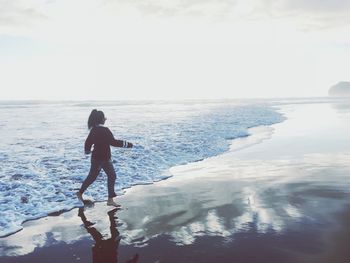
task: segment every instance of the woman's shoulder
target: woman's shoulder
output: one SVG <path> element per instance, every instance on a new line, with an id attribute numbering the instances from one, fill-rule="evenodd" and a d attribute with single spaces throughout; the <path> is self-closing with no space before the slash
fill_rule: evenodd
<path id="1" fill-rule="evenodd" d="M 110 136 L 112 133 L 108 127 L 102 126 L 97 126 L 93 127 L 90 131 L 90 135 L 93 136 L 101 137 L 102 135 L 102 137 L 106 136 Z"/>
<path id="2" fill-rule="evenodd" d="M 109 128 L 103 125 L 98 125 L 96 126 L 95 126 L 91 129 L 107 129 Z"/>
<path id="3" fill-rule="evenodd" d="M 105 126 L 100 125 L 95 127 L 94 127 L 96 131 L 105 132 L 110 132 L 110 129 L 109 128 Z"/>
<path id="4" fill-rule="evenodd" d="M 110 131 L 108 127 L 103 126 L 99 125 L 100 126 L 95 126 L 90 129 L 90 132 L 97 132 Z"/>

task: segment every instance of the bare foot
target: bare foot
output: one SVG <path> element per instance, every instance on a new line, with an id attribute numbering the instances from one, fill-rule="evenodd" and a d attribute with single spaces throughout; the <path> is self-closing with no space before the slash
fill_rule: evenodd
<path id="1" fill-rule="evenodd" d="M 119 207 L 122 205 L 115 203 L 113 199 L 109 199 L 107 202 L 108 207 L 109 206 Z"/>

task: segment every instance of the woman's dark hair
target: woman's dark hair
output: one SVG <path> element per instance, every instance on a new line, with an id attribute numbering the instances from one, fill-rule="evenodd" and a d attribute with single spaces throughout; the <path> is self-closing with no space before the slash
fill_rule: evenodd
<path id="1" fill-rule="evenodd" d="M 89 118 L 88 119 L 88 128 L 90 129 L 94 127 L 95 127 L 100 124 L 104 124 L 105 120 L 105 116 L 103 112 L 101 111 L 97 111 L 95 108 L 90 114 Z"/>

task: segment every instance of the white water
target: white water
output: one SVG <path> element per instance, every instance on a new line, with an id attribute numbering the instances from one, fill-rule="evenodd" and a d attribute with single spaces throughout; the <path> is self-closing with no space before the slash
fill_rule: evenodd
<path id="1" fill-rule="evenodd" d="M 0 107 L 0 179 L 0 237 L 19 230 L 23 221 L 44 216 L 52 212 L 70 209 L 79 205 L 74 195 L 89 171 L 89 158 L 83 154 L 83 145 L 88 132 L 86 125 L 87 117 L 93 108 L 103 110 L 107 118 L 106 126 L 110 128 L 116 138 L 131 141 L 136 146 L 132 149 L 112 148 L 113 161 L 118 175 L 116 188 L 120 194 L 126 188 L 139 184 L 146 184 L 165 179 L 170 176 L 169 169 L 174 166 L 197 161 L 220 154 L 229 150 L 231 140 L 248 136 L 248 128 L 264 125 L 269 125 L 282 121 L 284 117 L 269 106 L 255 103 L 219 102 L 154 103 L 89 102 L 80 103 L 72 102 L 38 103 L 32 102 L 1 102 Z M 106 200 L 106 179 L 103 173 L 86 193 L 96 200 Z"/>

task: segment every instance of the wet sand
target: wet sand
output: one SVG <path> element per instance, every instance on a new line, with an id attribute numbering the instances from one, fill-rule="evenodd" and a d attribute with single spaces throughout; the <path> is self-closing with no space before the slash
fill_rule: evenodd
<path id="1" fill-rule="evenodd" d="M 51 262 L 207 262 L 338 262 L 349 262 L 350 251 L 350 107 L 343 103 L 315 103 L 280 106 L 288 120 L 272 127 L 259 127 L 252 130 L 253 135 L 233 142 L 231 152 L 196 163 L 172 168 L 173 177 L 151 185 L 137 186 L 127 190 L 126 194 L 118 199 L 122 206 L 122 210 L 114 211 L 103 203 L 32 221 L 26 222 L 22 231 L 0 240 L 0 262 Z"/>

